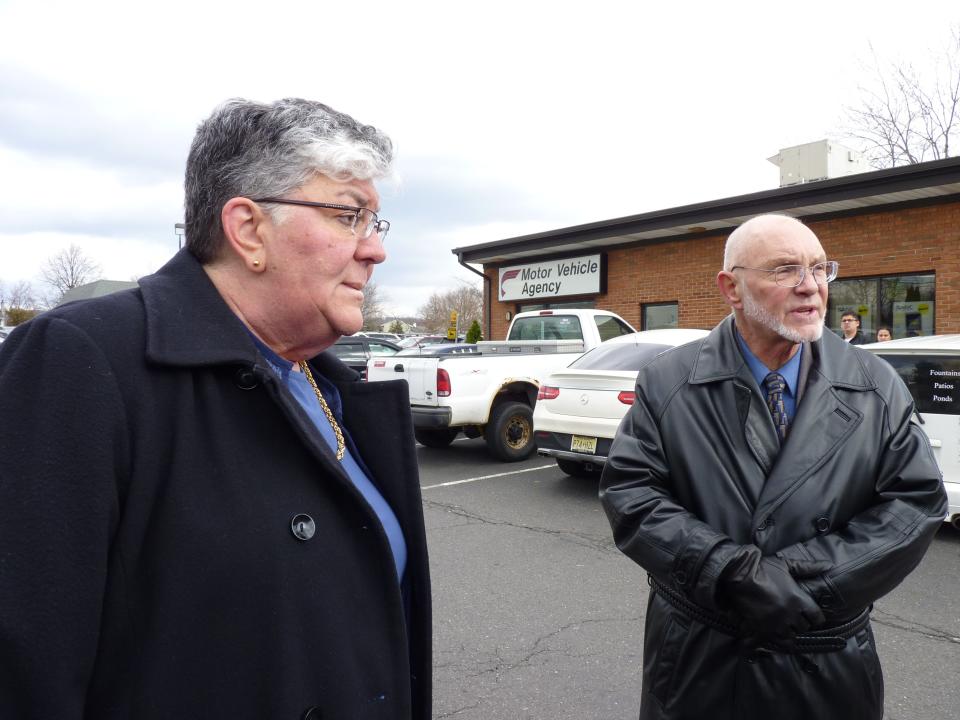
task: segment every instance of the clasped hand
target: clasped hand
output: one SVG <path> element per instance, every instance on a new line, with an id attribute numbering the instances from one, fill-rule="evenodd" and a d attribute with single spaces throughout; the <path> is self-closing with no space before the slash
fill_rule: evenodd
<path id="1" fill-rule="evenodd" d="M 818 576 L 831 568 L 829 562 L 783 559 L 773 556 L 764 557 L 756 546 L 746 544 L 738 550 L 721 575 L 722 596 L 726 604 L 742 616 L 746 632 L 762 639 L 787 640 L 823 623 L 825 619 L 822 610 L 798 580 Z"/>

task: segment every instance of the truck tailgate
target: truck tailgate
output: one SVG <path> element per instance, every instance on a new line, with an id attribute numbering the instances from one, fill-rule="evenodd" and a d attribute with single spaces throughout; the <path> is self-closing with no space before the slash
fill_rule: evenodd
<path id="1" fill-rule="evenodd" d="M 414 356 L 403 356 L 401 357 L 389 357 L 372 359 L 368 364 L 368 382 L 403 379 L 408 383 L 411 404 L 437 406 L 436 387 L 436 378 L 438 362 L 438 358 L 426 358 Z"/>

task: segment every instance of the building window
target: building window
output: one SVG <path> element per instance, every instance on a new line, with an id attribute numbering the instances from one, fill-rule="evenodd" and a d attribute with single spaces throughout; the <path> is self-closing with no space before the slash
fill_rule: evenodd
<path id="1" fill-rule="evenodd" d="M 675 328 L 679 327 L 678 320 L 679 315 L 678 310 L 678 302 L 674 301 L 673 302 L 655 303 L 648 303 L 642 304 L 641 320 L 642 326 L 641 330 L 651 330 L 665 328 Z"/>
<path id="2" fill-rule="evenodd" d="M 827 326 L 840 335 L 841 316 L 845 312 L 853 311 L 861 316 L 860 332 L 869 343 L 875 341 L 877 329 L 882 326 L 889 327 L 894 338 L 930 335 L 935 334 L 935 273 L 836 280 L 830 284 L 828 303 Z"/>

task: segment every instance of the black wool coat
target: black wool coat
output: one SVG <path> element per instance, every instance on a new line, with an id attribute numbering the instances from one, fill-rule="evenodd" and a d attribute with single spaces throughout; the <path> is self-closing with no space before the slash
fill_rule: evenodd
<path id="1" fill-rule="evenodd" d="M 16 329 L 0 350 L 0 719 L 80 720 L 210 718 L 290 720 L 427 719 L 431 716 L 431 607 L 424 525 L 407 389 L 403 382 L 364 383 L 330 354 L 320 354 L 310 364 L 337 386 L 343 398 L 343 421 L 373 480 L 398 517 L 409 550 L 404 586 L 398 582 L 388 541 L 377 518 L 294 399 L 267 368 L 243 325 L 229 310 L 197 262 L 183 250 L 155 275 L 142 279 L 138 289 L 57 308 Z M 296 515 L 308 515 L 314 522 L 313 536 L 300 540 L 290 526 Z"/>
<path id="2" fill-rule="evenodd" d="M 913 401 L 902 381 L 886 362 L 870 353 L 852 348 L 831 332 L 804 346 L 800 371 L 802 391 L 787 439 L 781 448 L 767 404 L 739 349 L 731 315 L 703 339 L 664 353 L 639 371 L 636 397 L 615 438 L 601 478 L 601 498 L 619 548 L 654 578 L 646 615 L 641 710 L 641 720 L 879 720 L 883 712 L 883 680 L 867 614 L 872 603 L 894 588 L 916 567 L 944 518 L 947 505 L 940 472 L 922 430 L 912 421 Z M 829 652 L 785 652 L 780 648 L 759 648 L 737 632 L 744 620 L 729 610 L 719 578 L 737 546 L 755 544 L 764 555 L 827 563 L 830 569 L 801 583 L 823 611 L 827 623 L 811 631 L 840 640 L 806 645 Z"/>

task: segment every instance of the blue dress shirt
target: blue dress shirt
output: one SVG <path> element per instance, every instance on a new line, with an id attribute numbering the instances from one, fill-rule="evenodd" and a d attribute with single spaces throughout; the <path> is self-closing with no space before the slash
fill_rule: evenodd
<path id="1" fill-rule="evenodd" d="M 777 372 L 784 377 L 786 388 L 783 394 L 784 405 L 788 418 L 792 423 L 796 410 L 796 396 L 799 379 L 800 360 L 803 350 L 802 343 L 797 353 L 783 366 L 776 370 L 769 369 L 755 356 L 737 330 L 736 336 L 743 355 L 752 374 L 756 380 L 761 393 L 765 395 L 764 380 L 771 372 Z"/>

